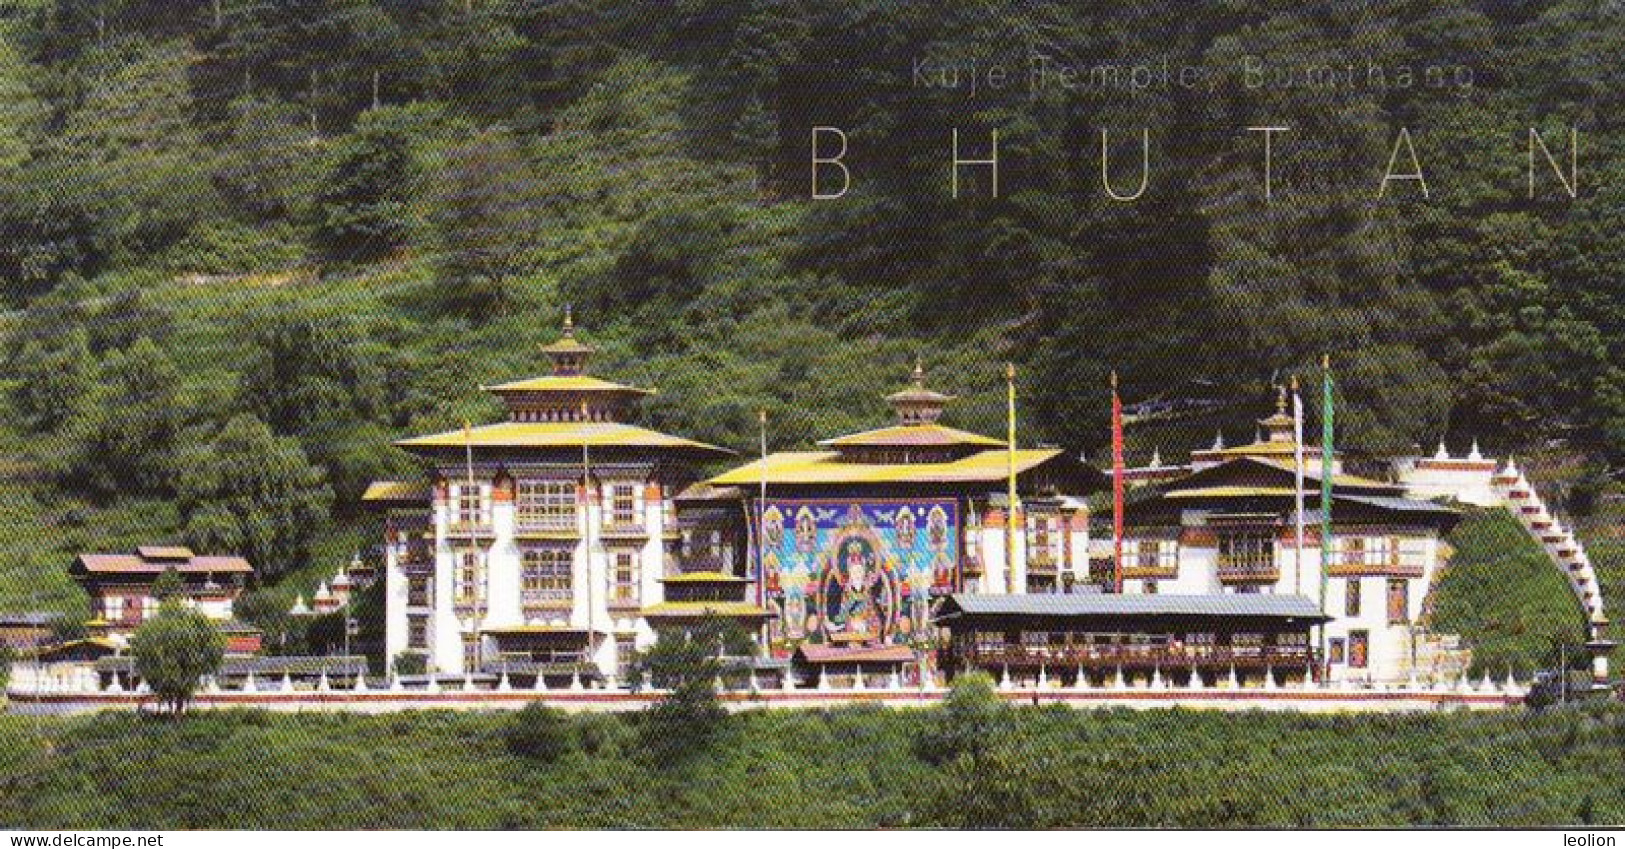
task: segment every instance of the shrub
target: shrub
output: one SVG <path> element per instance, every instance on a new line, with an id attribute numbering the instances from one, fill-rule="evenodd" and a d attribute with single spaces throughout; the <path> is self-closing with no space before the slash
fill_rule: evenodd
<path id="1" fill-rule="evenodd" d="M 964 756 L 974 761 L 981 759 L 1005 732 L 1008 708 L 997 694 L 992 678 L 984 672 L 976 671 L 960 675 L 955 680 L 934 722 L 916 739 L 916 755 L 933 766 L 940 766 Z"/>
<path id="2" fill-rule="evenodd" d="M 545 763 L 553 763 L 577 746 L 570 718 L 562 711 L 534 701 L 515 714 L 503 732 L 504 745 L 511 754 Z"/>

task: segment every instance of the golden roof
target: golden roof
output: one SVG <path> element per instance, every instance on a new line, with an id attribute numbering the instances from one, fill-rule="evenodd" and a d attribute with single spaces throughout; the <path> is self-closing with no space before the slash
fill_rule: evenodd
<path id="1" fill-rule="evenodd" d="M 1177 490 L 1166 493 L 1166 498 L 1204 498 L 1215 497 L 1228 498 L 1251 497 L 1294 497 L 1296 490 L 1290 487 L 1238 486 L 1219 486 Z M 1313 493 L 1318 499 L 1318 491 Z"/>
<path id="2" fill-rule="evenodd" d="M 1334 474 L 1332 482 L 1336 486 L 1343 486 L 1357 488 L 1372 488 L 1395 489 L 1396 485 L 1350 474 Z M 1280 470 L 1292 473 L 1296 471 L 1295 462 L 1285 462 L 1260 458 L 1251 458 L 1256 462 Z M 1321 470 L 1313 467 L 1306 463 L 1304 471 L 1305 478 L 1317 481 L 1321 480 Z"/>
<path id="3" fill-rule="evenodd" d="M 1291 441 L 1277 441 L 1263 440 L 1247 444 L 1222 448 L 1212 448 L 1192 452 L 1198 455 L 1221 455 L 1231 457 L 1239 456 L 1272 455 L 1294 456 L 1296 452 L 1296 443 Z M 1313 452 L 1318 456 L 1319 447 L 1304 446 L 1305 454 Z"/>
<path id="4" fill-rule="evenodd" d="M 660 582 L 668 584 L 711 583 L 747 583 L 749 579 L 720 572 L 710 571 L 712 572 L 693 572 L 660 578 Z"/>
<path id="5" fill-rule="evenodd" d="M 428 501 L 432 495 L 430 485 L 426 482 L 380 481 L 375 481 L 370 483 L 360 499 L 365 502 L 379 502 Z"/>
<path id="6" fill-rule="evenodd" d="M 699 618 L 711 615 L 727 617 L 767 617 L 771 615 L 766 609 L 749 602 L 732 602 L 702 601 L 682 602 L 668 601 L 655 604 L 642 610 L 641 615 L 648 619 L 671 618 Z"/>
<path id="7" fill-rule="evenodd" d="M 600 628 L 590 629 L 584 626 L 566 625 L 511 625 L 507 626 L 494 626 L 481 629 L 481 633 L 497 635 L 535 635 L 556 634 L 573 635 L 577 634 L 584 635 L 591 633 L 606 633 Z"/>
<path id="8" fill-rule="evenodd" d="M 755 485 L 765 477 L 769 484 L 982 483 L 1003 481 L 1008 473 L 1009 452 L 1002 449 L 982 451 L 946 462 L 878 464 L 843 461 L 839 453 L 828 451 L 778 453 L 723 473 L 707 481 L 714 486 Z M 1061 449 L 1019 449 L 1014 452 L 1016 473 L 1020 474 L 1062 455 Z"/>
<path id="9" fill-rule="evenodd" d="M 721 455 L 734 453 L 727 449 L 627 424 L 608 422 L 502 422 L 473 428 L 465 433 L 462 429 L 396 441 L 394 445 L 407 449 L 461 448 L 465 447 L 538 449 L 561 448 L 634 448 L 697 451 Z"/>
<path id="10" fill-rule="evenodd" d="M 933 423 L 929 424 L 900 424 L 819 441 L 819 445 L 841 448 L 869 446 L 886 447 L 921 447 L 962 446 L 1003 447 L 1006 443 L 997 439 Z"/>
<path id="11" fill-rule="evenodd" d="M 640 388 L 584 375 L 546 375 L 507 382 L 481 388 L 494 393 L 517 392 L 604 392 L 649 395 L 655 394 L 655 390 Z"/>

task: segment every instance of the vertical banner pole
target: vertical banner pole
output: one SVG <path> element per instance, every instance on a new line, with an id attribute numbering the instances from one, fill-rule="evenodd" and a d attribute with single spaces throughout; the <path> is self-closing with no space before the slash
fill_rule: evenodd
<path id="1" fill-rule="evenodd" d="M 1112 398 L 1111 405 L 1113 483 L 1113 544 L 1114 548 L 1113 571 L 1114 591 L 1120 595 L 1123 591 L 1124 507 L 1125 477 L 1123 417 L 1117 374 L 1113 369 L 1110 380 Z"/>
<path id="2" fill-rule="evenodd" d="M 1007 363 L 1006 369 L 1007 391 L 1007 485 L 1006 538 L 1006 585 L 1009 592 L 1016 592 L 1017 588 L 1011 585 L 1015 578 L 1016 535 L 1018 527 L 1017 515 L 1018 505 L 1016 459 L 1016 413 L 1015 368 L 1013 363 Z M 1026 591 L 1024 586 L 1019 591 Z"/>
<path id="3" fill-rule="evenodd" d="M 1305 543 L 1305 474 L 1303 436 L 1303 409 L 1298 379 L 1295 374 L 1291 379 L 1294 435 L 1295 503 L 1294 593 L 1299 595 L 1303 593 L 1302 579 L 1303 551 Z"/>
<path id="4" fill-rule="evenodd" d="M 1329 362 L 1329 355 L 1322 355 L 1323 385 L 1321 500 L 1321 545 L 1320 604 L 1323 615 L 1327 612 L 1328 583 L 1333 551 L 1333 499 L 1334 453 L 1335 435 L 1334 384 Z M 1326 631 L 1324 623 L 1321 627 L 1321 643 L 1322 663 L 1326 662 Z"/>

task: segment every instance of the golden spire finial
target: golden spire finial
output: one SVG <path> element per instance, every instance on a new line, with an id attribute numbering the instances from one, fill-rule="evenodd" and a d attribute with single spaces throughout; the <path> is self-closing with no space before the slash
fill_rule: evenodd
<path id="1" fill-rule="evenodd" d="M 1117 372 L 1114 368 L 1110 373 L 1110 387 L 1115 392 L 1118 388 L 1119 381 Z"/>
<path id="2" fill-rule="evenodd" d="M 573 312 L 572 305 L 566 304 L 564 308 L 564 316 L 562 330 L 565 337 L 573 336 Z"/>
<path id="3" fill-rule="evenodd" d="M 917 354 L 912 371 L 912 381 L 915 388 L 923 388 L 924 383 L 923 360 Z"/>
<path id="4" fill-rule="evenodd" d="M 1287 387 L 1284 385 L 1278 385 L 1277 389 L 1276 410 L 1277 414 L 1284 415 L 1287 407 Z"/>
<path id="5" fill-rule="evenodd" d="M 1295 374 L 1290 377 L 1290 388 L 1295 395 L 1299 390 L 1299 382 L 1298 378 Z"/>
<path id="6" fill-rule="evenodd" d="M 1015 367 L 1013 363 L 1006 363 L 1006 379 L 1009 381 L 1013 381 L 1015 377 Z"/>
<path id="7" fill-rule="evenodd" d="M 1330 362 L 1329 354 L 1323 354 L 1322 359 L 1322 366 L 1323 370 L 1329 370 L 1329 360 Z"/>

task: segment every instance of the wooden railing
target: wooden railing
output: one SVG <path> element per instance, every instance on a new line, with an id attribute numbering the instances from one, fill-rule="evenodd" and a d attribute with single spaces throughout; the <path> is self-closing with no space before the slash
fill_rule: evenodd
<path id="1" fill-rule="evenodd" d="M 1264 667 L 1304 667 L 1316 661 L 1318 655 L 1306 646 L 1140 646 L 1055 646 L 957 647 L 952 651 L 960 661 L 968 665 L 1014 667 L 1048 665 L 1056 667 L 1083 666 L 1090 668 L 1109 668 L 1119 666 L 1126 668 L 1160 666 L 1164 668 L 1215 667 L 1259 668 Z"/>
<path id="2" fill-rule="evenodd" d="M 1274 580 L 1279 577 L 1279 569 L 1272 555 L 1232 555 L 1220 554 L 1217 559 L 1217 574 L 1220 580 L 1258 580 L 1265 581 Z"/>

